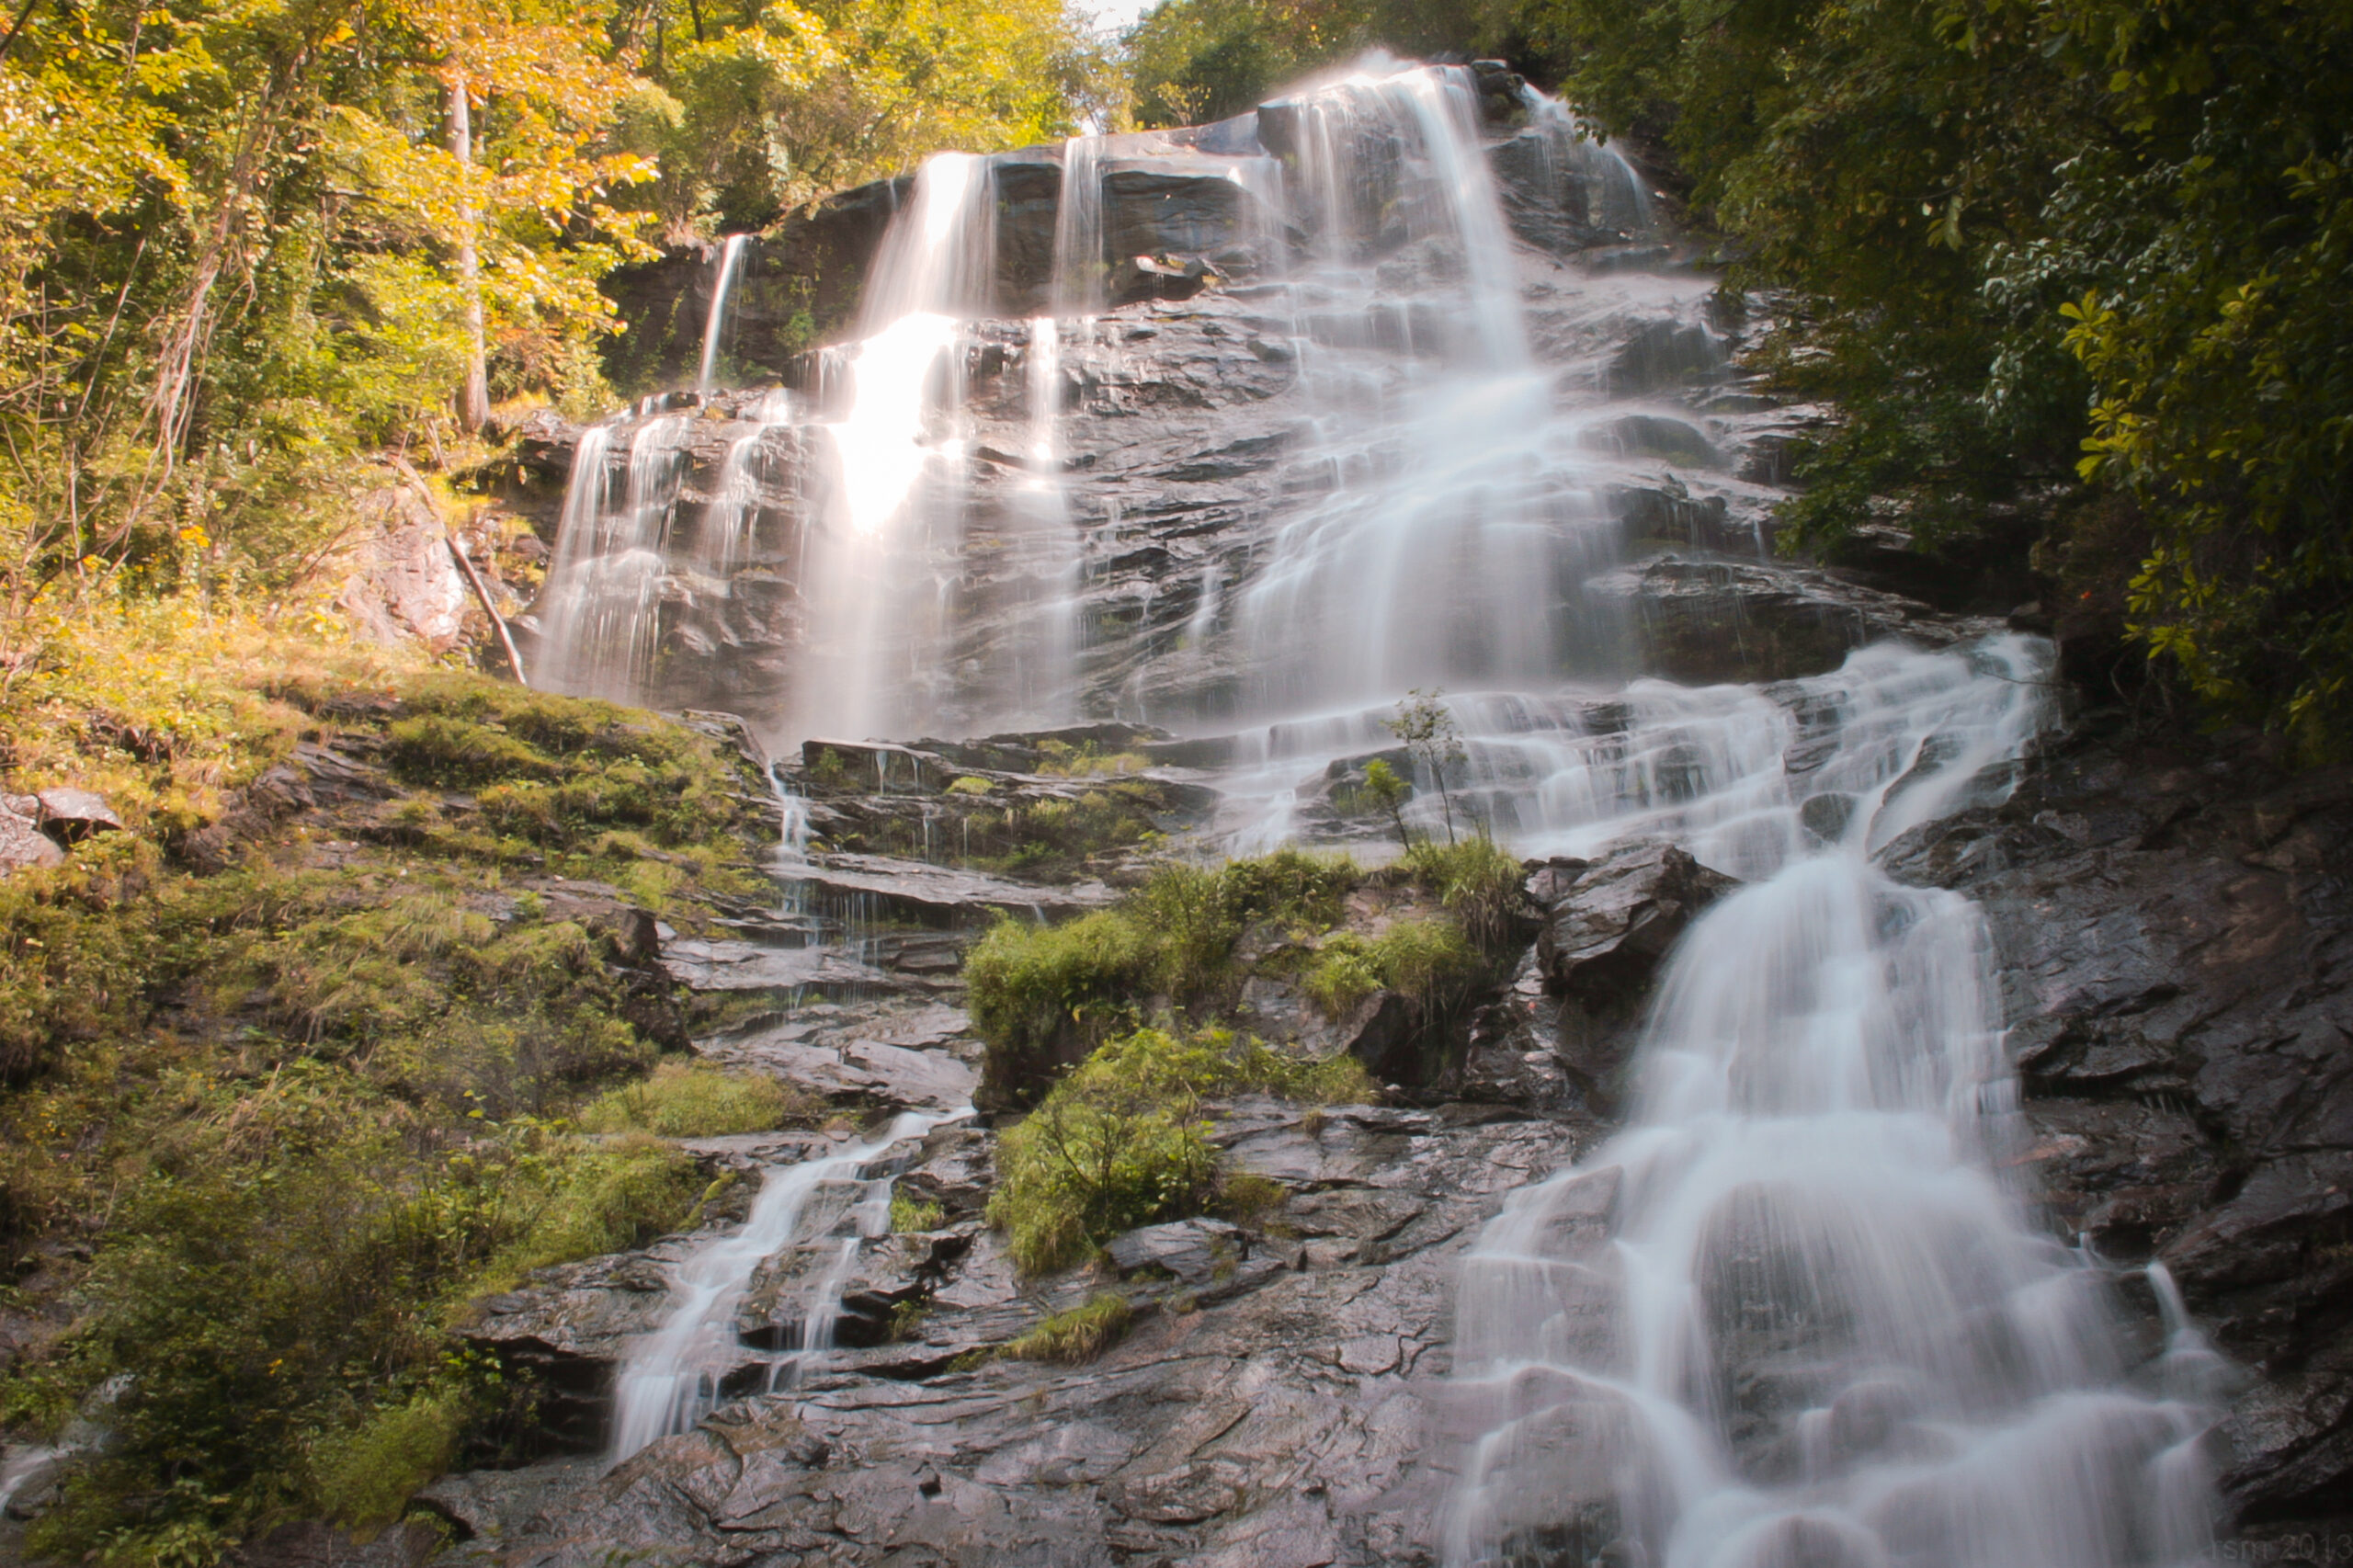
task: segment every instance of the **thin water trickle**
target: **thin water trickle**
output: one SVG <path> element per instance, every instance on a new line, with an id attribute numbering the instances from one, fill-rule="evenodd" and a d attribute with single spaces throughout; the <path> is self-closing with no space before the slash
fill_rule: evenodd
<path id="1" fill-rule="evenodd" d="M 722 245 L 706 323 L 697 381 L 698 391 L 708 396 L 713 388 L 730 298 L 739 274 L 749 235 L 738 234 L 727 236 Z"/>
<path id="2" fill-rule="evenodd" d="M 698 1244 L 672 1272 L 673 1305 L 663 1325 L 633 1346 L 618 1377 L 610 1458 L 616 1464 L 665 1435 L 689 1429 L 721 1402 L 731 1381 L 776 1381 L 781 1366 L 801 1364 L 832 1347 L 843 1282 L 863 1240 L 887 1232 L 891 1171 L 875 1169 L 893 1149 L 969 1112 L 959 1110 L 938 1116 L 904 1112 L 872 1141 L 853 1140 L 830 1152 L 789 1165 L 767 1166 L 749 1214 L 740 1228 Z M 812 1199 L 825 1184 L 858 1180 L 865 1188 L 840 1224 L 839 1256 L 801 1300 L 803 1330 L 798 1348 L 784 1353 L 761 1353 L 743 1346 L 735 1317 L 759 1265 L 796 1242 L 822 1240 L 800 1234 Z"/>

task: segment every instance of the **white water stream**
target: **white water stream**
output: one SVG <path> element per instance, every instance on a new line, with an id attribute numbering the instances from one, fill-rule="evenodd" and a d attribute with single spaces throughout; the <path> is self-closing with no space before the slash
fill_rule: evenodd
<path id="1" fill-rule="evenodd" d="M 902 1113 L 880 1134 L 790 1165 L 767 1166 L 748 1216 L 739 1228 L 698 1243 L 673 1271 L 671 1308 L 662 1327 L 635 1345 L 618 1376 L 610 1458 L 618 1463 L 663 1436 L 689 1429 L 722 1401 L 724 1383 L 764 1363 L 762 1381 L 769 1387 L 832 1346 L 843 1285 L 864 1241 L 888 1234 L 892 1150 L 966 1113 L 961 1110 L 940 1115 Z M 862 1183 L 860 1199 L 844 1209 L 822 1210 L 839 1252 L 833 1265 L 803 1295 L 801 1344 L 791 1350 L 767 1356 L 743 1346 L 735 1317 L 759 1266 L 793 1244 L 826 1239 L 801 1233 L 814 1198 L 831 1184 Z"/>
<path id="2" fill-rule="evenodd" d="M 2141 1382 L 2127 1381 L 2109 1273 L 2038 1228 L 2017 1182 L 2019 1123 L 1984 920 L 1966 898 L 1893 882 L 1870 857 L 1908 828 L 2007 792 L 2007 769 L 2044 717 L 2038 647 L 2015 638 L 1960 657 L 1872 650 L 1777 704 L 1742 688 L 1631 694 L 1627 729 L 1606 744 L 1545 742 L 1548 805 L 1590 821 L 1558 842 L 1588 850 L 1615 836 L 1677 839 L 1751 881 L 1702 915 L 1671 956 L 1640 1049 L 1630 1126 L 1574 1169 L 1514 1196 L 1466 1263 L 1458 1297 L 1456 1380 L 1480 1426 L 1447 1521 L 1446 1555 L 1455 1565 L 1583 1561 L 1614 1541 L 1615 1560 L 1679 1568 L 2075 1568 L 2188 1563 L 2205 1548 L 2210 1487 L 2198 1441 L 2211 1421 L 2216 1362 L 2178 1312 L 2169 1352 Z M 1665 792 L 1657 759 L 1672 753 L 1677 783 Z"/>
<path id="3" fill-rule="evenodd" d="M 713 388 L 729 302 L 750 236 L 741 233 L 729 236 L 723 242 L 706 322 L 697 382 L 698 391 L 707 395 Z"/>

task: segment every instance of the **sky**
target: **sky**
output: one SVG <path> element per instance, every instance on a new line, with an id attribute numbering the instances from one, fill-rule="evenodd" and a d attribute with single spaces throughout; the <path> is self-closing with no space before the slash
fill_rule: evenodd
<path id="1" fill-rule="evenodd" d="M 1144 12 L 1150 9 L 1156 0 L 1096 0 L 1095 4 L 1085 7 L 1094 12 L 1098 32 L 1112 33 L 1122 30 L 1132 24 Z"/>

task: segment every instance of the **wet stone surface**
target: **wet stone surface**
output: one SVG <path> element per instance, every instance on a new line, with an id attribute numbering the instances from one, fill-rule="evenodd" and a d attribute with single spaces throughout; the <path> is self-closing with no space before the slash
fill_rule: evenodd
<path id="1" fill-rule="evenodd" d="M 1199 1221 L 1149 1228 L 1114 1243 L 1108 1266 L 1030 1283 L 1017 1279 L 995 1236 L 962 1217 L 935 1235 L 892 1237 L 873 1248 L 849 1290 L 853 1308 L 893 1298 L 924 1303 L 894 1340 L 846 1348 L 805 1369 L 789 1392 L 728 1406 L 698 1431 L 662 1440 L 616 1469 L 581 1458 L 445 1479 L 423 1499 L 463 1537 L 444 1560 L 529 1564 L 605 1563 L 617 1550 L 660 1562 L 1411 1562 L 1430 1561 L 1431 1513 L 1444 1494 L 1451 1441 L 1444 1410 L 1448 1297 L 1456 1256 L 1507 1190 L 1569 1164 L 1591 1131 L 1537 1120 L 1347 1108 L 1314 1113 L 1265 1099 L 1222 1107 L 1219 1136 L 1237 1166 L 1281 1182 L 1287 1200 L 1249 1226 Z M 506 1302 L 497 1321 L 529 1322 L 543 1339 L 587 1348 L 636 1314 L 657 1256 L 603 1263 L 531 1301 Z M 1106 1290 L 1133 1303 L 1135 1328 L 1096 1363 L 1074 1369 L 986 1358 L 985 1350 Z M 970 1195 L 980 1131 L 935 1135 L 904 1178 L 911 1190 Z"/>

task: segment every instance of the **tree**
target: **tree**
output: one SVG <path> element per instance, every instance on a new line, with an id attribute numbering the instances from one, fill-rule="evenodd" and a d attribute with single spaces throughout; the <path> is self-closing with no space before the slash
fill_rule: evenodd
<path id="1" fill-rule="evenodd" d="M 1411 786 L 1397 774 L 1385 759 L 1375 758 L 1367 764 L 1365 788 L 1376 804 L 1388 813 L 1400 841 L 1401 849 L 1411 851 L 1413 846 L 1411 834 L 1403 815 L 1403 807 L 1411 795 Z"/>
<path id="2" fill-rule="evenodd" d="M 1457 842 L 1447 771 L 1468 760 L 1457 726 L 1438 688 L 1426 692 L 1416 687 L 1399 703 L 1395 716 L 1383 722 L 1386 728 L 1404 744 L 1420 767 L 1428 774 L 1440 797 L 1450 846 Z"/>
<path id="3" fill-rule="evenodd" d="M 790 209 L 835 189 L 908 171 L 927 153 L 950 147 L 984 153 L 1060 138 L 1075 131 L 1083 118 L 1108 119 L 1113 108 L 1108 62 L 1060 0 L 1009 0 L 977 7 L 933 0 L 781 0 L 725 28 L 690 14 L 684 42 L 655 51 L 635 45 L 644 79 L 623 108 L 622 139 L 662 168 L 642 197 L 671 237 L 682 241 L 766 225 Z"/>

